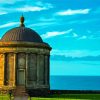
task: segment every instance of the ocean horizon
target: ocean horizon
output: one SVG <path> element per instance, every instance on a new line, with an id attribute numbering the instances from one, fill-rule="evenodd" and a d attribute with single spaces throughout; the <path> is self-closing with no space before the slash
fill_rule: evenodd
<path id="1" fill-rule="evenodd" d="M 50 76 L 50 89 L 53 90 L 100 90 L 100 76 Z"/>
<path id="2" fill-rule="evenodd" d="M 58 89 L 63 90 L 100 90 L 100 61 L 51 61 L 50 70 L 50 89 L 53 90 L 51 89 L 60 90 Z"/>

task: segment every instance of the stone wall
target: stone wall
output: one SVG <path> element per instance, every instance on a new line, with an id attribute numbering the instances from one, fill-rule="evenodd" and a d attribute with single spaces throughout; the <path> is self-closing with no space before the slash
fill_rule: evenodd
<path id="1" fill-rule="evenodd" d="M 40 86 L 45 88 L 45 86 L 49 86 L 49 74 L 48 76 L 49 72 L 48 74 L 49 70 L 49 66 L 48 55 L 38 54 L 29 53 L 28 55 L 27 53 L 28 57 L 28 62 L 27 60 L 28 64 L 26 71 L 27 69 L 26 73 L 27 72 L 26 76 L 27 74 L 27 82 L 25 83 L 27 83 L 26 87 L 39 88 Z"/>
<path id="2" fill-rule="evenodd" d="M 27 88 L 32 88 L 30 89 L 39 88 L 44 88 L 49 86 L 49 61 L 48 57 L 49 57 L 50 50 L 43 48 L 21 48 L 23 47 L 18 48 L 12 47 L 13 48 L 7 47 L 2 47 L 4 48 L 0 48 L 0 52 L 4 52 L 0 54 L 0 86 L 4 85 L 4 75 L 6 76 L 5 81 L 8 81 L 8 84 L 5 84 L 5 86 L 15 86 L 18 80 L 17 77 L 18 79 L 17 73 L 18 75 L 18 70 L 23 69 L 24 69 L 25 75 L 25 83 Z M 5 75 L 4 73 L 4 67 L 6 71 Z M 8 67 L 8 72 L 7 70 Z"/>

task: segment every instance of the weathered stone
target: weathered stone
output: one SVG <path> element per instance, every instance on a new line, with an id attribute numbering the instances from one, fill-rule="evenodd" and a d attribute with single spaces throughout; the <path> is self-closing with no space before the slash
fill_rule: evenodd
<path id="1" fill-rule="evenodd" d="M 0 87 L 3 86 L 4 78 L 4 54 L 0 54 Z"/>
<path id="2" fill-rule="evenodd" d="M 47 43 L 43 42 L 41 38 L 36 32 L 31 29 L 27 28 L 23 26 L 24 27 L 19 27 L 12 29 L 5 34 L 0 41 L 0 89 L 11 90 L 16 90 L 15 100 L 20 100 L 18 99 L 24 100 L 26 99 L 25 95 L 21 96 L 20 94 L 24 94 L 22 93 L 25 92 L 24 95 L 26 92 L 26 90 L 30 91 L 46 89 L 46 90 L 49 89 L 49 61 L 48 57 L 49 57 L 51 48 Z M 20 86 L 25 86 L 24 91 L 23 88 L 21 93 L 19 89 L 22 87 L 17 87 Z M 28 33 L 29 31 L 29 35 Z M 47 56 L 45 56 L 46 54 Z M 32 36 L 34 37 L 31 37 Z M 26 41 L 27 40 L 29 41 Z"/>
<path id="3" fill-rule="evenodd" d="M 14 100 L 28 100 L 28 97 L 26 96 L 18 97 L 20 96 L 16 96 L 15 95 Z"/>

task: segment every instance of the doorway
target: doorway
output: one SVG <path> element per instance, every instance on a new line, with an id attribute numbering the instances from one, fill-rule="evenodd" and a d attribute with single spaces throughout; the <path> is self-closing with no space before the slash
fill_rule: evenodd
<path id="1" fill-rule="evenodd" d="M 17 85 L 25 85 L 25 70 L 23 69 L 21 70 L 17 70 Z"/>

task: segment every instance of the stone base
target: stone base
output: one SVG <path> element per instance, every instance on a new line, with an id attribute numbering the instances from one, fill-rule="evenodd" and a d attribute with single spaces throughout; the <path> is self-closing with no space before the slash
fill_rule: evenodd
<path id="1" fill-rule="evenodd" d="M 17 86 L 13 93 L 14 97 L 27 97 L 28 96 L 27 92 L 25 88 L 25 86 Z"/>
<path id="2" fill-rule="evenodd" d="M 14 100 L 28 100 L 28 95 L 26 91 L 25 86 L 17 86 L 14 92 Z"/>
<path id="3" fill-rule="evenodd" d="M 15 96 L 14 99 L 15 100 L 28 100 L 28 96 L 21 96 L 23 97 L 19 96 Z"/>
<path id="4" fill-rule="evenodd" d="M 41 96 L 47 96 L 49 94 L 50 90 L 48 89 L 27 89 L 27 92 L 31 98 L 33 96 L 38 96 L 36 97 Z"/>

